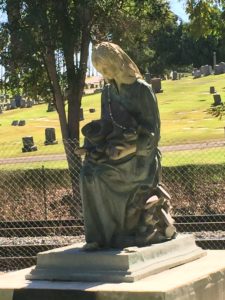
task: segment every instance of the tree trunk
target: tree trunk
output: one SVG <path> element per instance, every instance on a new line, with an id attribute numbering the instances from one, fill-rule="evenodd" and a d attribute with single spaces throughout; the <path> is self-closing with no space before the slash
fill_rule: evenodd
<path id="1" fill-rule="evenodd" d="M 72 211 L 74 212 L 74 216 L 77 216 L 77 212 L 81 210 L 81 206 L 79 188 L 79 173 L 81 166 L 81 161 L 79 157 L 75 154 L 75 150 L 79 143 L 78 139 L 74 138 L 74 135 L 71 136 L 69 133 L 66 115 L 64 103 L 64 98 L 60 87 L 56 69 L 56 65 L 54 53 L 49 49 L 44 56 L 46 65 L 53 89 L 54 96 L 56 104 L 59 117 L 60 124 L 62 135 L 64 147 L 68 164 L 69 171 L 71 180 L 72 192 L 72 196 L 73 200 L 71 204 Z M 77 119 L 75 118 L 72 120 L 74 121 Z M 79 127 L 79 120 L 78 125 Z"/>
<path id="2" fill-rule="evenodd" d="M 53 88 L 53 92 L 55 99 L 57 109 L 59 117 L 61 131 L 62 133 L 62 139 L 67 141 L 69 137 L 68 132 L 67 120 L 66 115 L 64 103 L 64 99 L 60 86 L 56 69 L 56 65 L 54 51 L 50 49 L 48 49 L 44 55 L 44 58 L 47 69 L 51 82 Z"/>
<path id="3" fill-rule="evenodd" d="M 10 54 L 9 65 L 8 69 L 9 68 L 11 75 L 11 81 L 14 82 L 14 86 L 19 86 L 18 71 L 18 67 L 20 59 L 22 54 L 22 50 L 23 46 L 19 35 L 20 22 L 21 18 L 20 9 L 21 1 L 19 0 L 7 0 L 6 3 L 6 8 L 8 19 L 9 28 L 10 34 L 10 41 L 9 50 Z"/>

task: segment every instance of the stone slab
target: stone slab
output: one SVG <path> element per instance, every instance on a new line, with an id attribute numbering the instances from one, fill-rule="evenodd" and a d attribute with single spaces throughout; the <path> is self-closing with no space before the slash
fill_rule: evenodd
<path id="1" fill-rule="evenodd" d="M 188 263 L 145 278 L 132 283 L 119 283 L 83 282 L 42 281 L 40 280 L 31 281 L 24 279 L 30 273 L 31 268 L 25 269 L 20 271 L 8 273 L 0 276 L 0 300 L 48 300 L 52 299 L 57 300 L 116 300 L 209 300 L 225 300 L 225 250 L 207 251 L 207 256 Z"/>
<path id="2" fill-rule="evenodd" d="M 37 260 L 37 265 L 27 277 L 27 279 L 36 280 L 52 280 L 75 281 L 128 282 L 133 282 L 145 277 L 191 261 L 200 258 L 207 253 L 195 245 L 194 235 L 180 235 L 175 239 L 162 243 L 140 248 L 136 247 L 130 247 L 122 250 L 86 251 L 82 250 L 82 244 L 76 244 L 69 246 L 38 253 Z"/>

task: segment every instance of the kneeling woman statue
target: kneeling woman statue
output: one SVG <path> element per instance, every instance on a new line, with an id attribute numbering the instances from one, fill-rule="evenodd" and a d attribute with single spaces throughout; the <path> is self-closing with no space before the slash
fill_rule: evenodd
<path id="1" fill-rule="evenodd" d="M 176 233 L 169 211 L 170 209 L 169 196 L 160 183 L 161 170 L 160 155 L 158 144 L 160 137 L 160 120 L 156 97 L 152 91 L 151 86 L 144 81 L 136 65 L 120 47 L 108 42 L 102 42 L 93 49 L 92 60 L 95 67 L 103 76 L 107 83 L 102 92 L 102 102 L 101 119 L 87 124 L 82 130 L 85 137 L 84 148 L 86 153 L 80 176 L 81 190 L 85 227 L 86 244 L 83 249 L 90 250 L 105 248 L 122 248 L 130 246 L 144 246 L 168 240 L 175 237 Z"/>

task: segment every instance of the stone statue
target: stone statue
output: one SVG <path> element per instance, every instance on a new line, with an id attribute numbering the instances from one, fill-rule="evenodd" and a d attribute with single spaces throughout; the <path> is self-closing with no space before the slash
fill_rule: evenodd
<path id="1" fill-rule="evenodd" d="M 86 153 L 80 176 L 80 183 L 84 217 L 86 244 L 83 250 L 93 250 L 105 248 L 122 248 L 132 246 L 144 246 L 169 240 L 176 236 L 176 231 L 170 213 L 170 207 L 169 196 L 160 183 L 161 171 L 161 156 L 158 146 L 160 135 L 160 118 L 156 98 L 150 85 L 144 81 L 136 65 L 124 51 L 117 45 L 107 42 L 102 42 L 95 47 L 92 54 L 93 65 L 104 77 L 106 84 L 103 90 L 101 99 L 102 103 L 101 119 L 92 122 L 83 127 L 82 131 L 85 138 L 83 149 Z"/>

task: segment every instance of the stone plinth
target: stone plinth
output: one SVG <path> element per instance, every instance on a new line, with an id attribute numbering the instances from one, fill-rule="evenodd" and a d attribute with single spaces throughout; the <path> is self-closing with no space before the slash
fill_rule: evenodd
<path id="1" fill-rule="evenodd" d="M 132 283 L 119 283 L 83 282 L 42 281 L 38 280 L 32 281 L 26 280 L 25 276 L 30 273 L 31 269 L 27 269 L 2 275 L 0 275 L 0 300 L 48 300 L 52 299 L 57 300 L 116 300 L 209 300 L 225 300 L 225 250 L 217 250 L 215 251 L 207 251 L 207 255 L 201 258 L 186 264 L 167 270 Z"/>
<path id="2" fill-rule="evenodd" d="M 33 280 L 52 280 L 75 281 L 128 282 L 133 282 L 145 277 L 191 261 L 203 256 L 207 253 L 196 246 L 193 235 L 179 235 L 176 239 L 162 243 L 141 248 L 135 247 L 126 248 L 122 251 L 111 250 L 88 252 L 81 249 L 81 244 L 77 245 L 73 245 L 44 252 L 39 253 L 37 257 L 37 266 L 25 278 Z"/>

